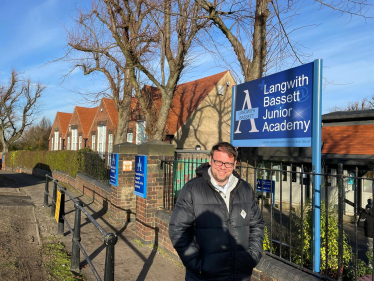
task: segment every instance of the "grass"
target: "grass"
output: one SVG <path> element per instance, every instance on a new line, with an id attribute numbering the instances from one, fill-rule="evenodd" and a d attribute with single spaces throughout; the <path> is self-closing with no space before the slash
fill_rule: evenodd
<path id="1" fill-rule="evenodd" d="M 44 242 L 42 251 L 45 267 L 50 278 L 50 280 L 62 281 L 66 281 L 87 280 L 83 275 L 75 273 L 70 270 L 71 257 L 65 249 L 65 245 L 61 242 L 59 242 L 56 238 L 50 237 Z"/>

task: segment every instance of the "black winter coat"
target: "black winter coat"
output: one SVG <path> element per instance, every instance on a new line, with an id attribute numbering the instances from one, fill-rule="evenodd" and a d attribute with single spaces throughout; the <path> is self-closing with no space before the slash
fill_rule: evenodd
<path id="1" fill-rule="evenodd" d="M 373 207 L 365 211 L 362 211 L 360 214 L 358 222 L 358 226 L 362 225 L 361 224 L 361 222 L 364 222 L 364 228 L 365 236 L 367 237 L 374 238 L 374 205 Z"/>
<path id="2" fill-rule="evenodd" d="M 238 185 L 231 191 L 229 210 L 220 194 L 212 186 L 208 172 L 209 164 L 204 164 L 197 169 L 198 177 L 188 182 L 183 188 L 179 196 L 170 221 L 169 230 L 169 235 L 173 245 L 186 268 L 186 280 L 249 280 L 253 269 L 261 259 L 264 230 L 264 224 L 260 210 L 256 202 L 254 190 L 248 183 L 241 179 L 235 171 L 233 175 L 239 178 Z"/>

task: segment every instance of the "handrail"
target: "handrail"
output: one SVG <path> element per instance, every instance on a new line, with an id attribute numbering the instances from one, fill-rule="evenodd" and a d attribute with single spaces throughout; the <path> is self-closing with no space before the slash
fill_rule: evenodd
<path id="1" fill-rule="evenodd" d="M 52 202 L 51 207 L 51 216 L 55 215 L 57 192 L 57 188 L 58 186 L 61 193 L 61 202 L 58 223 L 58 234 L 62 235 L 64 231 L 64 224 L 66 223 L 70 233 L 73 233 L 72 244 L 72 250 L 71 271 L 79 272 L 80 252 L 82 252 L 93 273 L 98 281 L 102 281 L 93 264 L 80 242 L 81 240 L 80 234 L 81 222 L 81 213 L 82 211 L 103 236 L 106 247 L 106 253 L 104 275 L 104 281 L 114 281 L 114 247 L 118 239 L 115 234 L 106 232 L 98 223 L 84 208 L 81 202 L 76 200 L 73 196 L 68 193 L 65 187 L 61 186 L 58 181 L 49 175 L 45 175 L 46 179 L 44 195 L 44 201 L 43 206 L 48 208 L 48 198 L 50 198 Z M 75 217 L 74 228 L 72 228 L 66 219 L 65 214 L 65 195 L 67 195 L 74 204 L 75 210 Z M 49 178 L 53 183 L 53 197 L 49 192 Z"/>

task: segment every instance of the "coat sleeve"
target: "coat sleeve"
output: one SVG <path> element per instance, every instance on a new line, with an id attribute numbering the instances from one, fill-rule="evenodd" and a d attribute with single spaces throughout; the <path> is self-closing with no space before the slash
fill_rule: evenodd
<path id="1" fill-rule="evenodd" d="M 249 247 L 249 251 L 250 251 L 255 264 L 253 265 L 255 266 L 258 264 L 262 256 L 263 250 L 264 227 L 264 223 L 261 211 L 256 201 L 255 194 L 252 187 L 250 185 L 250 189 L 252 194 L 251 207 L 250 228 Z"/>
<path id="2" fill-rule="evenodd" d="M 187 184 L 182 190 L 178 197 L 169 225 L 169 236 L 173 245 L 186 268 L 191 271 L 198 274 L 200 273 L 202 265 L 200 254 L 200 250 L 197 244 L 194 239 L 194 233 L 193 226 L 195 218 L 192 197 L 190 189 Z"/>

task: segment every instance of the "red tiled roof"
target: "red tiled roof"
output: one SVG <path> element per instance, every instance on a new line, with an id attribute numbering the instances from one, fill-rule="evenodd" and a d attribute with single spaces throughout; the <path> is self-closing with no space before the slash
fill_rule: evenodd
<path id="1" fill-rule="evenodd" d="M 322 153 L 333 154 L 341 154 L 364 155 L 374 155 L 374 125 L 350 125 L 348 126 L 330 126 L 322 128 L 322 138 L 323 146 Z"/>
<path id="2" fill-rule="evenodd" d="M 112 123 L 115 129 L 116 127 L 117 129 L 118 119 L 118 113 L 116 108 L 115 103 L 113 99 L 103 98 L 102 100 L 105 106 Z"/>
<path id="3" fill-rule="evenodd" d="M 89 108 L 76 106 L 75 108 L 77 112 L 82 128 L 84 136 L 84 137 L 88 137 L 89 131 L 90 129 L 95 116 L 98 109 L 98 107 L 93 108 Z"/>
<path id="4" fill-rule="evenodd" d="M 177 85 L 173 98 L 166 125 L 167 134 L 175 134 L 178 129 L 185 123 L 187 119 L 196 109 L 228 71 L 225 71 L 220 73 L 207 77 L 183 84 Z M 150 86 L 146 86 L 142 89 L 150 91 L 152 94 L 153 101 L 158 110 L 160 110 L 161 106 L 160 92 L 157 88 Z"/>
<path id="5" fill-rule="evenodd" d="M 69 123 L 72 116 L 72 113 L 57 112 L 57 117 L 59 121 L 61 129 L 62 137 L 62 138 L 66 138 L 65 137 L 68 127 Z"/>

